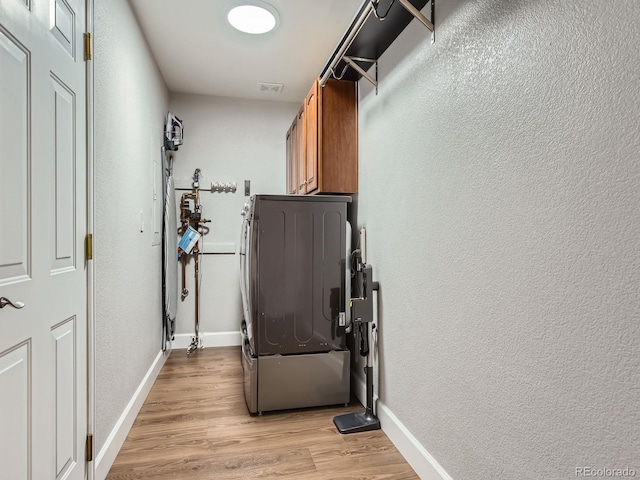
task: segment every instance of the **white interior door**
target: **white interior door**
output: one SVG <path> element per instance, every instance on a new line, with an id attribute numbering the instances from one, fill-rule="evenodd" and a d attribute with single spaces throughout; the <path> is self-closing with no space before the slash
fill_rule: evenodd
<path id="1" fill-rule="evenodd" d="M 87 285 L 84 249 L 86 226 L 86 170 L 85 69 L 82 37 L 85 23 L 85 0 L 0 0 L 0 296 L 25 305 L 20 310 L 7 305 L 0 310 L 0 477 L 13 480 L 32 479 L 85 479 L 84 445 L 87 427 Z"/>

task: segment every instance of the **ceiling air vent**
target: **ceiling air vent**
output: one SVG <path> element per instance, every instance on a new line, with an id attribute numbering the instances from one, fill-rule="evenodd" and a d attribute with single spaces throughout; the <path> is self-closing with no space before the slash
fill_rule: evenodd
<path id="1" fill-rule="evenodd" d="M 283 88 L 283 84 L 275 83 L 269 83 L 262 82 L 258 83 L 258 90 L 260 93 L 279 94 L 282 92 Z"/>

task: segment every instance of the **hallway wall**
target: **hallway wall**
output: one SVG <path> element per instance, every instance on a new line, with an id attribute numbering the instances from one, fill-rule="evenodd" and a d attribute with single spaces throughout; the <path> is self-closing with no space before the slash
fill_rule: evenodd
<path id="1" fill-rule="evenodd" d="M 639 399 L 640 371 L 640 214 L 640 68 L 640 2 L 629 0 L 609 2 L 550 0 L 484 1 L 450 0 L 436 2 L 436 41 L 432 46 L 429 32 L 415 20 L 379 61 L 379 95 L 362 79 L 360 83 L 360 161 L 359 226 L 367 227 L 368 259 L 380 284 L 380 408 L 384 414 L 392 413 L 415 440 L 415 452 L 425 448 L 454 480 L 576 479 L 576 468 L 634 468 L 640 473 Z M 422 469 L 423 478 L 444 478 L 429 469 Z"/>
<path id="2" fill-rule="evenodd" d="M 154 234 L 154 218 L 162 217 L 162 202 L 153 203 L 153 184 L 161 185 L 161 170 L 154 168 L 154 162 L 159 162 L 164 120 L 168 106 L 168 93 L 127 0 L 95 0 L 95 226 L 94 243 L 96 307 L 96 413 L 95 452 L 101 452 L 123 413 L 161 350 L 162 297 L 161 292 L 161 249 L 158 236 Z"/>
<path id="3" fill-rule="evenodd" d="M 244 194 L 244 180 L 251 180 L 251 193 L 274 193 L 281 194 L 285 192 L 285 135 L 299 108 L 300 104 L 181 94 L 171 94 L 169 108 L 185 122 L 185 141 L 175 156 L 174 171 L 177 187 L 191 188 L 191 180 L 196 167 L 202 170 L 201 184 L 202 188 L 210 188 L 211 182 L 237 182 L 237 193 L 221 193 L 201 192 L 203 216 L 211 221 L 208 225 L 210 233 L 205 236 L 202 266 L 200 330 L 204 335 L 205 348 L 219 344 L 228 345 L 240 342 L 239 330 L 242 314 L 239 284 L 239 260 L 236 252 L 240 231 L 242 206 L 249 199 Z M 194 271 L 192 260 L 188 266 L 187 283 L 190 294 L 183 302 L 179 301 L 176 328 L 178 345 L 182 348 L 194 331 L 195 305 Z M 181 191 L 176 193 L 176 202 L 179 207 Z"/>

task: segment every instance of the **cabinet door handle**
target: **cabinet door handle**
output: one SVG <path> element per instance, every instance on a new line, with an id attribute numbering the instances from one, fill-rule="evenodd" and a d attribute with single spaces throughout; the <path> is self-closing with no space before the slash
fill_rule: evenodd
<path id="1" fill-rule="evenodd" d="M 308 183 L 306 179 L 299 187 L 300 188 L 302 188 L 307 185 L 307 184 Z"/>

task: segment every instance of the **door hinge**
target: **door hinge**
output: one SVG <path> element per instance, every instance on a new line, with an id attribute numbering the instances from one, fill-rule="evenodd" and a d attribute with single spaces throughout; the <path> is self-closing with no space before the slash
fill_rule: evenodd
<path id="1" fill-rule="evenodd" d="M 94 435 L 90 434 L 86 436 L 86 445 L 85 454 L 86 462 L 90 462 L 93 461 L 93 436 Z"/>
<path id="2" fill-rule="evenodd" d="M 86 61 L 91 60 L 92 60 L 92 51 L 93 53 L 92 44 L 92 34 L 90 33 L 85 33 L 84 36 L 84 43 L 85 59 Z"/>
<path id="3" fill-rule="evenodd" d="M 86 235 L 85 244 L 86 260 L 89 261 L 89 260 L 93 260 L 93 236 L 92 234 L 88 234 Z"/>

